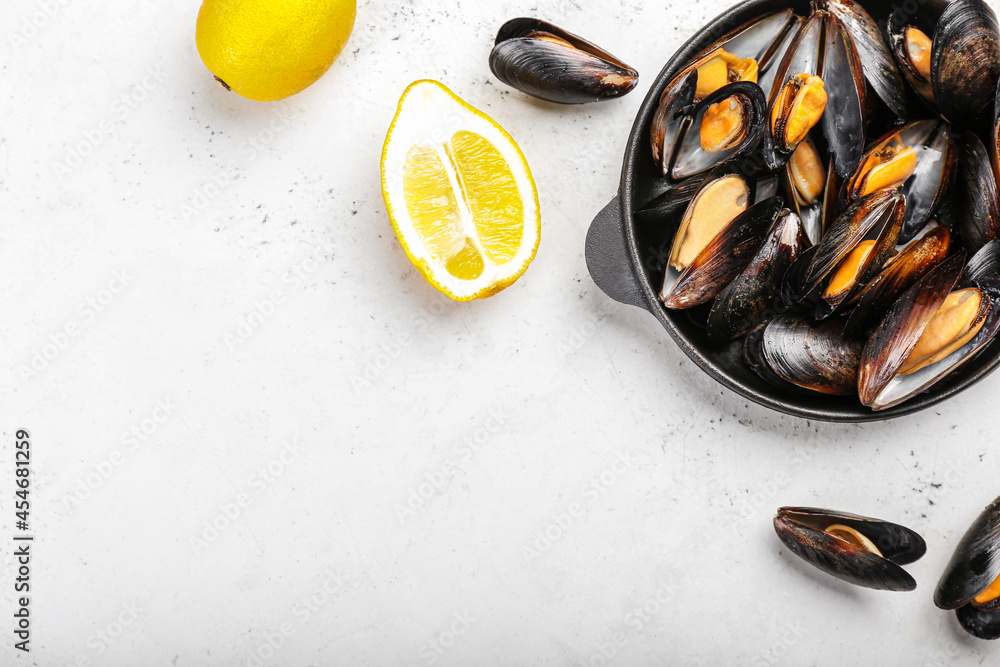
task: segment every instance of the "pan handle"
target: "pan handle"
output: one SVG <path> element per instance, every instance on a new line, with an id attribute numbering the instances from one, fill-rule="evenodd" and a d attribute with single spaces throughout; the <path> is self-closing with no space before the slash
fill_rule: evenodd
<path id="1" fill-rule="evenodd" d="M 587 266 L 592 279 L 603 292 L 616 301 L 649 310 L 641 290 L 627 251 L 619 197 L 615 197 L 594 219 L 587 234 L 585 252 Z"/>

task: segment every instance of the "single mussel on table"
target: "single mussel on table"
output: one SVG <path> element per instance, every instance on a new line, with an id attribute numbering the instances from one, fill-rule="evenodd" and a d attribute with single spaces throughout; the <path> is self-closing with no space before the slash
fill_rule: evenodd
<path id="1" fill-rule="evenodd" d="M 960 623 L 965 630 L 976 637 L 989 640 L 1000 638 L 1000 497 L 985 509 L 969 528 L 959 543 L 937 586 L 934 597 L 935 604 L 943 610 L 955 610 Z"/>
<path id="2" fill-rule="evenodd" d="M 800 507 L 783 507 L 778 510 L 773 522 L 776 533 L 786 547 L 808 563 L 837 578 L 859 586 L 880 590 L 899 591 L 913 591 L 917 583 L 901 566 L 909 564 L 921 558 L 926 553 L 926 544 L 919 534 L 903 526 L 877 519 L 824 509 Z"/>
<path id="3" fill-rule="evenodd" d="M 575 104 L 604 100 L 622 96 L 634 89 L 638 81 L 638 73 L 616 57 L 584 39 L 544 21 L 531 18 L 516 18 L 504 24 L 499 31 L 489 59 L 490 68 L 501 81 L 527 94 L 556 103 Z"/>

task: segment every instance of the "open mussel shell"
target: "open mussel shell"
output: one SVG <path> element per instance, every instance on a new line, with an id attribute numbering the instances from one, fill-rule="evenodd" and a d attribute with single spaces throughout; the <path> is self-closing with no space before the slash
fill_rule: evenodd
<path id="1" fill-rule="evenodd" d="M 893 407 L 926 390 L 977 355 L 995 336 L 1000 325 L 1000 308 L 993 307 L 1000 295 L 995 279 L 978 283 L 961 279 L 967 253 L 961 251 L 945 261 L 907 291 L 895 302 L 887 315 L 867 341 L 859 377 L 859 396 L 864 404 L 877 410 Z M 945 319 L 941 320 L 936 317 L 946 304 Z"/>
<path id="2" fill-rule="evenodd" d="M 753 258 L 764 240 L 767 231 L 773 224 L 783 206 L 783 200 L 779 197 L 771 197 L 748 208 L 730 222 L 701 250 L 693 261 L 681 271 L 674 282 L 669 285 L 665 282 L 661 297 L 665 306 L 672 309 L 685 309 L 706 303 L 717 296 L 728 284 L 742 272 Z M 677 267 L 669 266 L 667 275 L 668 281 L 672 270 Z"/>
<path id="3" fill-rule="evenodd" d="M 850 395 L 856 391 L 857 375 L 863 344 L 859 342 L 846 340 L 843 335 L 843 323 L 832 320 L 817 323 L 800 315 L 784 314 L 753 330 L 744 343 L 744 357 L 747 365 L 765 380 L 779 386 L 837 395 Z"/>
<path id="4" fill-rule="evenodd" d="M 746 82 L 759 84 L 765 100 L 774 81 L 775 71 L 787 45 L 801 20 L 789 9 L 767 14 L 728 33 L 705 48 L 665 86 L 651 124 L 650 137 L 653 156 L 663 175 L 678 179 L 684 177 L 672 174 L 672 168 L 684 135 L 689 132 L 696 105 L 715 90 L 709 89 L 699 96 L 699 69 L 719 55 L 720 50 L 739 59 L 752 59 L 755 64 L 755 72 Z M 726 157 L 719 155 L 713 164 L 720 164 Z M 694 135 L 699 134 L 695 125 Z"/>
<path id="5" fill-rule="evenodd" d="M 781 172 L 781 184 L 784 190 L 789 207 L 800 217 L 808 245 L 814 245 L 822 238 L 828 222 L 834 219 L 838 212 L 838 178 L 831 158 L 825 157 L 825 152 L 810 135 L 796 147 L 789 160 Z"/>
<path id="6" fill-rule="evenodd" d="M 747 155 L 758 147 L 763 136 L 766 101 L 762 91 L 756 83 L 746 82 L 735 82 L 721 88 L 704 98 L 693 110 L 690 123 L 684 130 L 674 155 L 670 175 L 672 179 L 681 180 L 710 169 L 725 161 Z M 739 118 L 739 129 L 729 141 L 710 152 L 705 149 L 703 128 L 708 114 L 719 115 L 719 108 L 722 112 Z"/>
<path id="7" fill-rule="evenodd" d="M 955 0 L 947 5 L 937 23 L 933 37 L 931 65 L 931 83 L 936 104 L 946 118 L 960 127 L 979 128 L 982 123 L 992 120 L 993 95 L 1000 79 L 1000 36 L 996 15 L 983 0 Z"/>
<path id="8" fill-rule="evenodd" d="M 965 629 L 975 636 L 985 639 L 995 639 L 1000 637 L 1000 613 L 995 604 L 979 605 L 974 601 L 1000 577 L 1000 497 L 981 513 L 962 537 L 935 590 L 934 601 L 939 608 L 947 610 L 957 610 L 959 621 Z"/>
<path id="9" fill-rule="evenodd" d="M 905 119 L 911 117 L 917 107 L 910 91 L 897 67 L 897 63 L 876 22 L 861 5 L 851 0 L 819 0 L 818 6 L 829 11 L 844 28 L 856 47 L 864 75 L 868 83 L 878 96 L 895 115 Z"/>
<path id="10" fill-rule="evenodd" d="M 948 123 L 934 120 L 922 120 L 894 128 L 874 142 L 864 154 L 857 168 L 846 181 L 845 192 L 849 200 L 854 201 L 881 187 L 898 187 L 906 199 L 906 213 L 897 243 L 902 244 L 908 243 L 920 232 L 946 192 L 957 154 Z"/>
<path id="11" fill-rule="evenodd" d="M 795 554 L 826 573 L 855 585 L 879 590 L 910 591 L 916 589 L 916 582 L 901 566 L 919 560 L 926 551 L 926 544 L 919 534 L 903 526 L 873 518 L 815 508 L 784 507 L 779 509 L 774 519 L 775 531 L 784 544 Z M 857 538 L 858 533 L 865 539 Z"/>
<path id="12" fill-rule="evenodd" d="M 865 146 L 865 85 L 859 57 L 853 42 L 841 24 L 825 11 L 815 11 L 800 28 L 788 47 L 771 90 L 763 146 L 763 158 L 770 169 L 777 169 L 785 165 L 798 145 L 789 145 L 790 128 L 819 124 L 834 159 L 835 170 L 844 177 L 856 167 Z M 821 78 L 826 97 L 825 106 L 818 117 L 815 112 L 797 115 L 813 106 L 794 104 L 790 86 L 807 87 L 800 84 L 803 75 Z"/>
<path id="13" fill-rule="evenodd" d="M 845 326 L 845 335 L 849 337 L 860 337 L 868 334 L 881 320 L 890 307 L 904 292 L 921 279 L 946 258 L 950 249 L 950 234 L 944 226 L 936 225 L 920 238 L 914 240 L 886 265 L 884 269 L 859 293 L 856 304 Z"/>
<path id="14" fill-rule="evenodd" d="M 742 273 L 733 280 L 719 293 L 712 306 L 707 323 L 707 330 L 711 339 L 720 342 L 734 339 L 746 334 L 775 310 L 783 277 L 788 268 L 806 246 L 805 234 L 798 216 L 789 210 L 785 209 L 780 211 L 760 248 Z"/>
<path id="15" fill-rule="evenodd" d="M 556 103 L 575 104 L 604 100 L 625 95 L 635 87 L 638 81 L 638 72 L 597 46 L 552 24 L 532 18 L 518 18 L 507 22 L 501 27 L 489 59 L 491 70 L 503 82 L 527 94 Z"/>
<path id="16" fill-rule="evenodd" d="M 915 91 L 931 108 L 935 109 L 930 73 L 931 41 L 934 25 L 922 20 L 912 12 L 898 6 L 890 15 L 886 27 L 887 40 L 900 71 Z"/>
<path id="17" fill-rule="evenodd" d="M 967 131 L 962 134 L 959 162 L 956 174 L 955 192 L 954 196 L 958 227 L 963 245 L 970 253 L 974 253 L 990 241 L 1000 237 L 1000 197 L 989 154 L 983 144 L 975 134 Z"/>
<path id="18" fill-rule="evenodd" d="M 896 190 L 884 189 L 875 192 L 850 206 L 832 224 L 817 246 L 805 274 L 803 293 L 807 294 L 819 289 L 821 293 L 816 312 L 817 319 L 826 318 L 847 302 L 876 276 L 893 252 L 906 210 L 905 198 Z"/>

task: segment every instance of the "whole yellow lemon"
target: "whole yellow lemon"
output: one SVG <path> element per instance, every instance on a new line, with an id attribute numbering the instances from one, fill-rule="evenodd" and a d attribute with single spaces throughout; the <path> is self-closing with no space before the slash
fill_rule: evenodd
<path id="1" fill-rule="evenodd" d="M 356 0 L 204 0 L 197 19 L 196 34 L 197 48 L 205 64 L 223 86 L 249 99 L 260 101 L 274 101 L 294 95 L 311 85 L 327 71 L 344 47 L 352 31 L 356 13 Z"/>

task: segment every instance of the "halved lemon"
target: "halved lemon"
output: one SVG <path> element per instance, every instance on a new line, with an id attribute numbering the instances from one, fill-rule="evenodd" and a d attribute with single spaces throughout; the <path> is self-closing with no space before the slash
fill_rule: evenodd
<path id="1" fill-rule="evenodd" d="M 410 85 L 403 93 L 384 144 L 381 165 L 383 195 L 395 234 L 411 261 L 431 285 L 454 300 L 463 301 L 491 296 L 518 280 L 534 257 L 540 239 L 540 213 L 536 188 L 524 156 L 510 135 L 494 121 L 462 100 L 441 83 L 423 79 Z"/>

